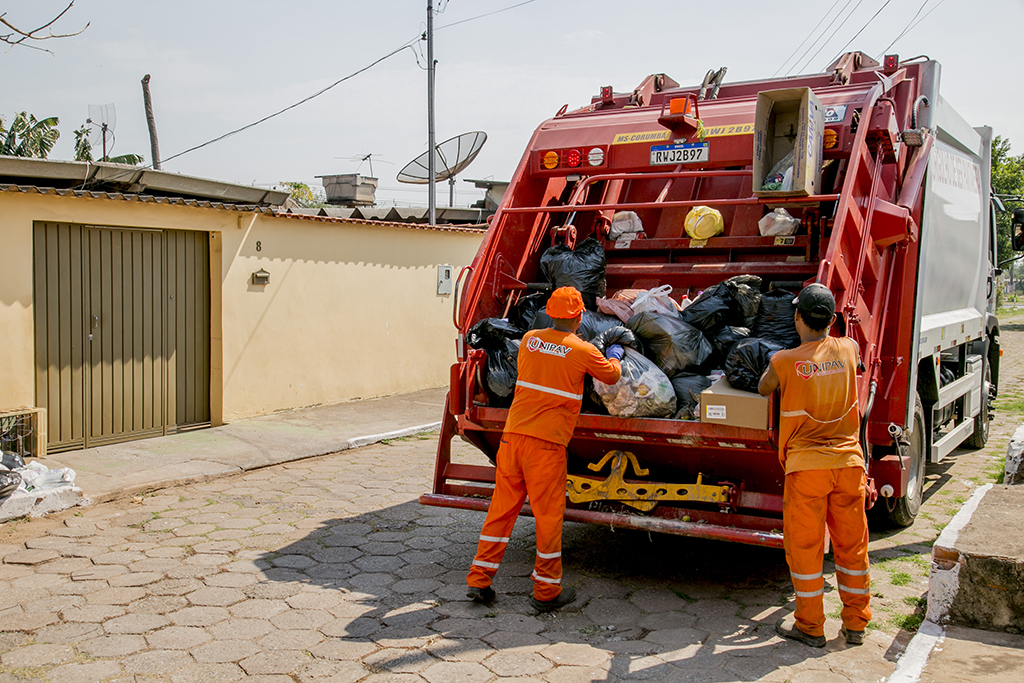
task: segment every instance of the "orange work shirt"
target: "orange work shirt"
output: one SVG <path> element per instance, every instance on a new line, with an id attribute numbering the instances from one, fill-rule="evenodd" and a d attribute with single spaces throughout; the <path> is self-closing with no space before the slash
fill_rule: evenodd
<path id="1" fill-rule="evenodd" d="M 570 442 L 581 408 L 584 379 L 588 373 L 606 384 L 615 384 L 620 377 L 621 369 L 618 361 L 606 359 L 593 345 L 582 340 L 574 334 L 549 328 L 526 332 L 520 344 L 518 356 L 518 377 L 513 402 L 506 421 L 505 433 L 523 434 L 565 446 Z"/>
<path id="2" fill-rule="evenodd" d="M 807 470 L 837 469 L 865 465 L 859 440 L 860 420 L 856 382 L 857 344 L 852 338 L 829 337 L 818 341 L 807 342 L 796 348 L 775 353 L 771 360 L 779 380 L 781 398 L 780 405 L 780 435 L 779 456 L 786 473 Z"/>

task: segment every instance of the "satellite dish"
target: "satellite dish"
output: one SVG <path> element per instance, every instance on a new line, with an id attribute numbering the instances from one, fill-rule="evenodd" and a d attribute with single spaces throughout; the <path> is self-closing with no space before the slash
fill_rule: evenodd
<path id="1" fill-rule="evenodd" d="M 444 141 L 435 146 L 435 173 L 434 182 L 449 181 L 450 187 L 450 199 L 449 206 L 453 205 L 454 198 L 455 176 L 466 168 L 478 155 L 487 139 L 487 134 L 481 131 L 475 131 L 462 134 Z M 399 182 L 415 184 L 426 184 L 430 183 L 429 170 L 429 150 L 410 162 L 398 173 L 397 178 Z"/>

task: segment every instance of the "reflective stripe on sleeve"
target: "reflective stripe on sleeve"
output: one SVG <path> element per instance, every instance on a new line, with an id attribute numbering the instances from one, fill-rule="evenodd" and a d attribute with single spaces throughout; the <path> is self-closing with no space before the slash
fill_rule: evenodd
<path id="1" fill-rule="evenodd" d="M 841 583 L 838 583 L 838 588 L 842 591 L 848 592 L 853 594 L 866 595 L 870 594 L 870 588 L 854 588 L 846 586 Z"/>
<path id="2" fill-rule="evenodd" d="M 822 578 L 823 574 L 820 570 L 818 573 L 812 574 L 798 574 L 791 571 L 791 577 L 798 580 L 811 580 L 815 579 Z"/>
<path id="3" fill-rule="evenodd" d="M 510 541 L 510 537 L 497 537 L 481 535 L 479 540 L 484 541 L 498 543 L 506 543 L 506 544 Z"/>
<path id="4" fill-rule="evenodd" d="M 552 559 L 556 558 L 561 557 L 562 552 L 548 553 L 542 553 L 538 551 L 536 556 L 543 559 Z"/>
<path id="5" fill-rule="evenodd" d="M 853 570 L 837 565 L 836 566 L 836 571 L 845 574 L 853 576 L 864 576 L 869 574 L 870 569 L 858 570 Z"/>
<path id="6" fill-rule="evenodd" d="M 560 584 L 561 580 L 560 578 L 556 579 L 545 577 L 538 575 L 535 570 L 532 574 L 532 578 L 535 580 L 551 584 Z"/>
<path id="7" fill-rule="evenodd" d="M 802 598 L 809 598 L 819 596 L 823 594 L 824 590 L 823 588 L 815 591 L 795 591 L 796 596 Z"/>
<path id="8" fill-rule="evenodd" d="M 584 395 L 580 394 L 576 394 L 548 387 L 519 380 L 515 385 L 543 392 L 574 400 L 582 401 Z"/>
<path id="9" fill-rule="evenodd" d="M 497 563 L 492 563 L 486 562 L 479 560 L 474 559 L 472 564 L 483 567 L 493 569 L 498 569 L 500 565 Z"/>

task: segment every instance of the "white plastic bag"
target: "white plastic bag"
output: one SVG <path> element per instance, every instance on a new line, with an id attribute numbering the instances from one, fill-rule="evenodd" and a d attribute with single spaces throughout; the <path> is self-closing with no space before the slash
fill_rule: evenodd
<path id="1" fill-rule="evenodd" d="M 640 313 L 648 311 L 673 316 L 678 315 L 679 309 L 669 296 L 673 288 L 671 285 L 663 285 L 663 286 L 640 292 L 633 303 L 632 308 L 634 315 Z"/>
<path id="2" fill-rule="evenodd" d="M 616 241 L 620 239 L 633 239 L 638 234 L 643 232 L 642 224 L 638 215 L 632 211 L 617 212 L 613 215 L 608 237 L 611 240 Z"/>
<path id="3" fill-rule="evenodd" d="M 760 219 L 758 223 L 759 231 L 762 236 L 790 236 L 796 233 L 800 224 L 800 220 L 791 216 L 785 209 L 780 207 Z"/>
<path id="4" fill-rule="evenodd" d="M 676 397 L 674 389 L 668 377 L 652 361 L 633 349 L 626 346 L 621 364 L 622 373 L 617 383 L 610 385 L 594 380 L 594 389 L 611 415 L 621 417 L 671 417 L 676 411 Z"/>

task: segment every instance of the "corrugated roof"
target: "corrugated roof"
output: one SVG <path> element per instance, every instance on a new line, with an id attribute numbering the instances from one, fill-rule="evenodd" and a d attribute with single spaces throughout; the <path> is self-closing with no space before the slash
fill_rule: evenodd
<path id="1" fill-rule="evenodd" d="M 85 162 L 0 156 L 0 178 L 10 183 L 22 185 L 38 185 L 120 192 L 158 194 L 247 205 L 282 205 L 288 197 L 288 192 L 231 183 L 148 168 L 107 162 Z"/>
<path id="2" fill-rule="evenodd" d="M 424 224 L 337 217 L 291 213 L 284 211 L 277 211 L 270 207 L 219 202 L 215 201 L 126 193 L 39 187 L 34 185 L 0 184 L 0 192 L 34 193 L 44 195 L 49 195 L 171 205 L 181 205 L 200 208 L 219 209 L 243 212 L 256 212 L 284 219 L 305 220 L 329 223 L 342 223 L 404 228 L 408 229 L 481 234 L 486 230 L 487 225 L 441 225 L 431 226 Z"/>

